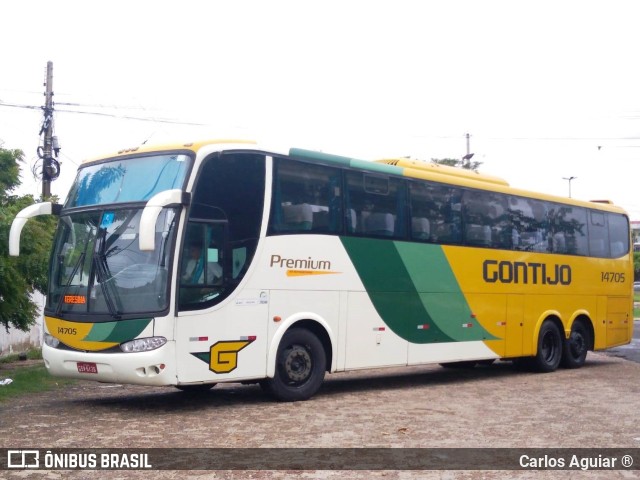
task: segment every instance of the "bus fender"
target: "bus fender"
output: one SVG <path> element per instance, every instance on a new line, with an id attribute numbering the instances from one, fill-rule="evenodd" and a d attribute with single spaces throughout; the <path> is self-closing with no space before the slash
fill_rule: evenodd
<path id="1" fill-rule="evenodd" d="M 565 334 L 566 339 L 566 334 L 561 314 L 556 310 L 547 310 L 540 315 L 533 330 L 531 349 L 530 348 L 531 355 L 535 356 L 537 354 L 538 340 L 540 330 L 542 325 L 545 321 L 551 317 L 554 317 L 558 319 L 562 325 L 561 331 Z"/>
<path id="2" fill-rule="evenodd" d="M 591 321 L 592 315 L 586 310 L 576 310 L 572 315 L 569 324 L 565 328 L 564 332 L 565 334 L 565 338 L 568 339 L 569 337 L 575 321 L 579 318 L 585 318 Z"/>
<path id="3" fill-rule="evenodd" d="M 267 371 L 266 373 L 268 378 L 273 378 L 275 374 L 275 367 L 276 357 L 279 345 L 282 338 L 287 331 L 298 322 L 303 321 L 312 321 L 318 323 L 325 331 L 329 337 L 331 344 L 332 351 L 336 352 L 336 341 L 334 333 L 328 323 L 321 317 L 316 314 L 309 312 L 298 312 L 281 321 L 271 341 L 267 356 Z M 337 354 L 332 355 L 332 363 L 330 371 L 335 371 L 337 359 L 336 361 Z"/>

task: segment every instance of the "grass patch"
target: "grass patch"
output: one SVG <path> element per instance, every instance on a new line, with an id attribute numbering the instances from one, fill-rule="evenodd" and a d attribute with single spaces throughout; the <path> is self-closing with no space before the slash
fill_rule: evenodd
<path id="1" fill-rule="evenodd" d="M 22 354 L 15 354 L 7 355 L 3 357 L 0 357 L 0 364 L 12 363 L 20 361 L 20 355 L 26 355 L 26 359 L 31 360 L 37 360 L 42 359 L 42 353 L 40 348 L 33 348 Z"/>
<path id="2" fill-rule="evenodd" d="M 28 395 L 53 389 L 72 384 L 73 380 L 54 377 L 50 376 L 43 364 L 36 364 L 38 365 L 18 366 L 14 368 L 6 368 L 0 369 L 0 381 L 6 378 L 10 378 L 14 381 L 8 385 L 0 386 L 0 403 L 10 398 Z"/>

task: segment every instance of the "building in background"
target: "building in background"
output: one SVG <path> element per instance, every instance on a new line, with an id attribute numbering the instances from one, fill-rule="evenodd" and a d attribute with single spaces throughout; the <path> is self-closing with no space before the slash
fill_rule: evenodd
<path id="1" fill-rule="evenodd" d="M 41 347 L 43 338 L 43 309 L 45 298 L 42 294 L 36 291 L 33 295 L 33 299 L 39 306 L 39 313 L 35 323 L 29 331 L 24 331 L 13 328 L 5 329 L 0 327 L 0 357 L 15 353 L 25 352 L 31 348 L 37 348 Z"/>

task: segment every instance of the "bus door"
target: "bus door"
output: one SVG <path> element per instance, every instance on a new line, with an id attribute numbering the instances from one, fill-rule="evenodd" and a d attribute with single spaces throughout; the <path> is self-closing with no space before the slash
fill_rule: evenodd
<path id="1" fill-rule="evenodd" d="M 199 222 L 191 221 L 188 226 L 179 266 L 180 272 L 178 280 L 178 315 L 176 319 L 176 338 L 178 383 L 210 382 L 261 377 L 266 374 L 267 321 L 269 299 L 267 291 L 253 290 L 236 291 L 248 261 L 246 249 L 242 244 L 232 244 L 227 241 L 228 228 L 225 222 Z"/>

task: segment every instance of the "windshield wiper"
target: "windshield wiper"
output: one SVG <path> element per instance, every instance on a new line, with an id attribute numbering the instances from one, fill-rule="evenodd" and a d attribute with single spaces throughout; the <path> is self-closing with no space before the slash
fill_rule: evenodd
<path id="1" fill-rule="evenodd" d="M 106 256 L 104 252 L 105 248 L 105 232 L 100 232 L 97 237 L 98 245 L 99 245 L 93 259 L 93 264 L 96 271 L 96 275 L 105 299 L 105 302 L 110 313 L 114 318 L 119 319 L 121 316 L 121 311 L 117 309 L 113 299 L 118 299 L 117 293 L 110 292 L 110 284 L 112 277 L 109 273 L 108 265 L 106 263 Z"/>
<path id="2" fill-rule="evenodd" d="M 83 250 L 78 259 L 61 294 L 56 309 L 56 316 L 60 316 L 63 302 L 65 296 L 80 266 L 84 261 L 86 254 Z"/>

